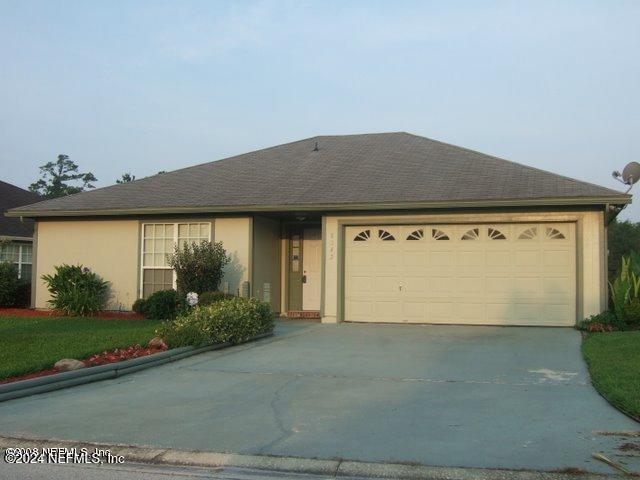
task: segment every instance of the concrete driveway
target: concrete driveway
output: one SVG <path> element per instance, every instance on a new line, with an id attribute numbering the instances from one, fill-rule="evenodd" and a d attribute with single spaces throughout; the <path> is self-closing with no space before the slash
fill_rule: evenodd
<path id="1" fill-rule="evenodd" d="M 373 461 L 418 462 L 430 465 L 552 470 L 573 467 L 611 473 L 611 469 L 590 457 L 596 450 L 640 470 L 640 459 L 617 449 L 622 444 L 638 440 L 618 435 L 602 435 L 601 431 L 639 431 L 639 425 L 610 407 L 591 386 L 580 352 L 580 335 L 572 329 L 342 324 L 337 325 L 297 322 L 279 323 L 276 336 L 256 343 L 204 354 L 125 377 L 0 404 L 0 435 L 18 435 L 243 453 Z"/>

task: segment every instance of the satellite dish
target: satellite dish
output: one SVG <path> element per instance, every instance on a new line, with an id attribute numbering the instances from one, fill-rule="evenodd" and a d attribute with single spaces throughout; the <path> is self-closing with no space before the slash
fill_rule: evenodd
<path id="1" fill-rule="evenodd" d="M 624 168 L 621 175 L 622 176 L 622 180 L 625 184 L 630 186 L 634 184 L 640 180 L 640 164 L 637 162 L 629 162 Z"/>

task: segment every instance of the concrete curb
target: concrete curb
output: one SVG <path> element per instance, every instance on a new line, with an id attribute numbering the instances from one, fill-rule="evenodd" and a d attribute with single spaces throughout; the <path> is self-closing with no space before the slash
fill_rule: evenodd
<path id="1" fill-rule="evenodd" d="M 269 471 L 276 473 L 296 473 L 345 478 L 351 477 L 408 480 L 595 480 L 628 478 L 620 475 L 607 475 L 584 472 L 584 473 L 543 472 L 539 471 L 451 467 L 441 467 L 395 463 L 382 463 L 335 459 L 328 460 L 278 456 L 249 455 L 229 453 L 178 450 L 155 447 L 85 442 L 77 442 L 65 440 L 0 436 L 0 449 L 13 448 L 85 448 L 91 452 L 95 449 L 109 450 L 111 454 L 124 456 L 125 463 L 140 463 L 173 466 L 188 466 L 218 468 L 232 468 Z"/>
<path id="2" fill-rule="evenodd" d="M 210 344 L 198 347 L 184 347 L 173 349 L 142 357 L 104 365 L 92 367 L 10 383 L 0 384 L 0 402 L 55 390 L 107 379 L 112 379 L 166 363 L 171 362 L 209 351 L 221 349 L 232 345 L 228 343 L 221 344 Z M 251 337 L 247 342 L 253 341 L 273 335 L 272 332 Z"/>

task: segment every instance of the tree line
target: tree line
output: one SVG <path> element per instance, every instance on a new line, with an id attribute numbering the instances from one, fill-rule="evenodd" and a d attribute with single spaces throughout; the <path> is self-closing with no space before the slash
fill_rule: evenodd
<path id="1" fill-rule="evenodd" d="M 45 199 L 49 199 L 61 197 L 78 193 L 95 188 L 93 183 L 98 181 L 93 172 L 81 172 L 78 165 L 65 154 L 58 154 L 56 161 L 51 161 L 39 167 L 40 173 L 40 178 L 28 186 L 28 190 L 38 194 Z M 128 172 L 123 174 L 120 178 L 115 181 L 119 184 L 131 182 L 135 180 L 135 176 Z"/>

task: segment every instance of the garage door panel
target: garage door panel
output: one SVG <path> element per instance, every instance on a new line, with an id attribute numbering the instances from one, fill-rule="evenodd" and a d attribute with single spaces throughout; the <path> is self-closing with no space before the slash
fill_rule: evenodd
<path id="1" fill-rule="evenodd" d="M 402 255 L 402 265 L 409 267 L 422 269 L 428 265 L 428 256 L 427 252 L 422 251 L 405 251 Z"/>
<path id="2" fill-rule="evenodd" d="M 451 302 L 442 302 L 432 301 L 429 305 L 429 321 L 432 323 L 453 323 L 454 316 L 453 313 L 454 304 Z"/>
<path id="3" fill-rule="evenodd" d="M 405 301 L 402 306 L 403 310 L 403 317 L 405 321 L 414 323 L 417 322 L 422 323 L 427 321 L 427 305 L 426 301 Z"/>
<path id="4" fill-rule="evenodd" d="M 479 246 L 478 250 L 474 251 L 470 250 L 460 251 L 457 254 L 457 264 L 460 266 L 484 266 L 485 262 L 485 252 L 481 250 Z"/>
<path id="5" fill-rule="evenodd" d="M 537 296 L 541 295 L 542 291 L 542 286 L 543 280 L 538 277 L 526 277 L 522 278 L 514 278 L 514 287 L 516 295 L 532 295 Z"/>
<path id="6" fill-rule="evenodd" d="M 525 266 L 529 267 L 532 266 L 538 268 L 540 267 L 541 259 L 541 251 L 538 249 L 534 250 L 526 250 L 516 251 L 514 255 L 514 265 L 521 267 Z"/>
<path id="7" fill-rule="evenodd" d="M 461 277 L 463 276 L 457 278 L 457 282 L 456 280 L 458 290 L 468 295 L 481 294 L 485 291 L 484 278 L 479 276 L 471 277 Z"/>
<path id="8" fill-rule="evenodd" d="M 450 295 L 455 294 L 456 286 L 454 278 L 450 277 L 433 277 L 433 279 L 430 283 L 430 292 L 435 296 L 443 294 Z"/>
<path id="9" fill-rule="evenodd" d="M 438 266 L 450 266 L 455 264 L 455 260 L 456 254 L 451 250 L 436 250 L 431 252 L 429 258 L 429 265 L 437 267 Z"/>
<path id="10" fill-rule="evenodd" d="M 503 277 L 486 277 L 486 290 L 487 294 L 497 294 L 508 295 L 515 292 L 514 286 L 511 276 L 505 276 Z"/>
<path id="11" fill-rule="evenodd" d="M 458 303 L 456 303 L 453 310 L 455 317 L 460 319 L 461 323 L 482 323 L 485 318 L 485 309 L 486 305 L 483 303 L 470 303 L 463 300 Z"/>
<path id="12" fill-rule="evenodd" d="M 378 318 L 378 321 L 385 322 L 389 322 L 394 321 L 391 319 L 401 318 L 401 313 L 402 313 L 400 301 L 376 301 L 374 304 L 374 316 Z"/>
<path id="13" fill-rule="evenodd" d="M 573 253 L 568 250 L 548 250 L 543 252 L 543 266 L 568 266 L 571 262 Z"/>
<path id="14" fill-rule="evenodd" d="M 496 247 L 491 246 L 491 250 L 486 251 L 486 267 L 496 267 L 511 266 L 513 262 L 510 251 L 500 250 L 494 250 Z"/>
<path id="15" fill-rule="evenodd" d="M 399 276 L 392 275 L 394 276 L 378 276 L 374 277 L 373 285 L 374 285 L 373 290 L 375 294 L 397 294 L 399 291 L 399 285 L 400 281 Z"/>
<path id="16" fill-rule="evenodd" d="M 543 279 L 543 295 L 563 295 L 568 296 L 573 292 L 572 285 L 568 277 L 548 277 Z"/>
<path id="17" fill-rule="evenodd" d="M 345 321 L 452 323 L 512 325 L 573 325 L 575 318 L 576 290 L 575 255 L 575 226 L 571 224 L 498 224 L 494 225 L 409 225 L 398 227 L 347 227 L 345 251 Z M 370 238 L 359 241 L 351 240 L 365 230 L 371 231 Z"/>
<path id="18" fill-rule="evenodd" d="M 410 296 L 414 294 L 418 294 L 426 297 L 428 294 L 428 281 L 426 277 L 422 276 L 404 276 L 401 283 L 402 285 L 402 291 L 406 296 Z"/>
<path id="19" fill-rule="evenodd" d="M 506 325 L 513 321 L 514 315 L 514 304 L 505 300 L 504 302 L 492 302 L 486 304 L 486 324 Z"/>

